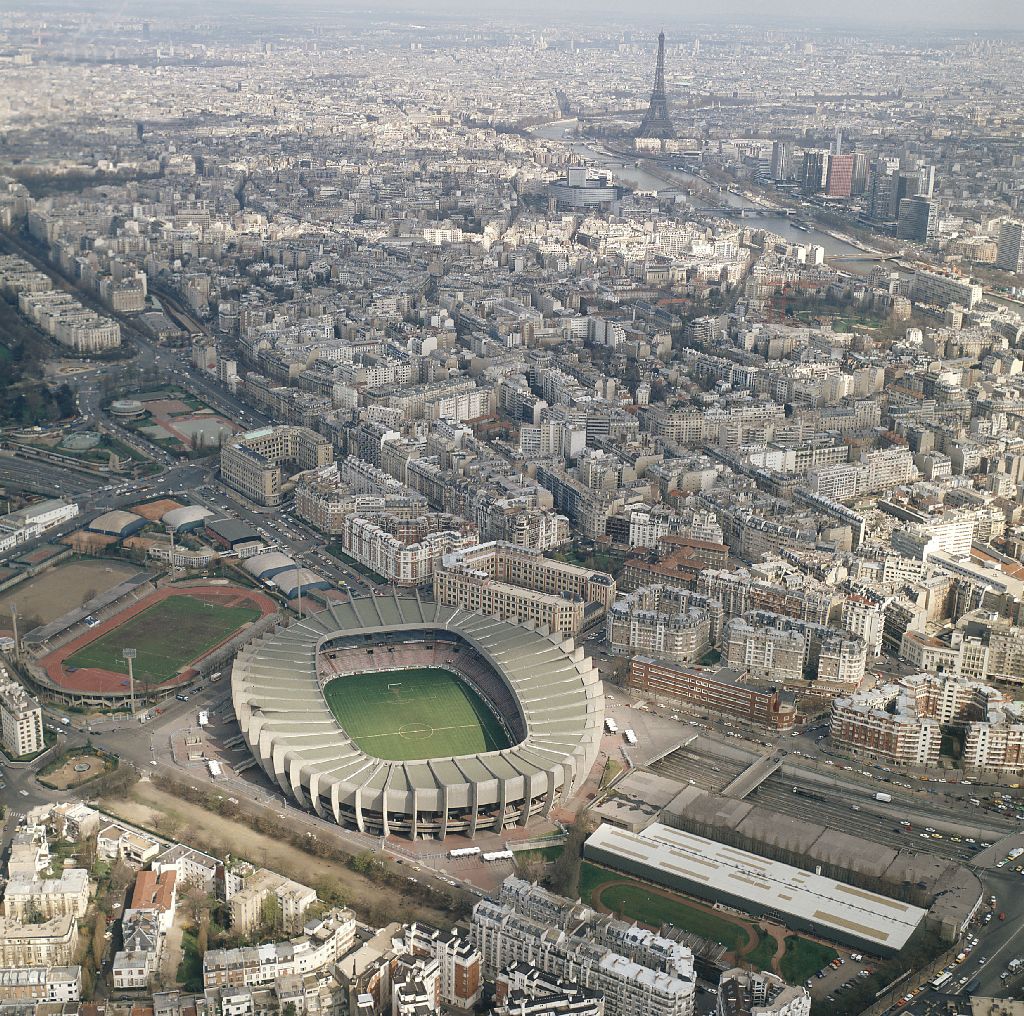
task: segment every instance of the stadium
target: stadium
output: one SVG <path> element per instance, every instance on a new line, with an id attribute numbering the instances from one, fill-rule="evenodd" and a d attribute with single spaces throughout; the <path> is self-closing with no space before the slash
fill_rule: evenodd
<path id="1" fill-rule="evenodd" d="M 259 638 L 237 654 L 232 671 L 232 699 L 241 730 L 258 763 L 288 796 L 338 823 L 373 835 L 403 835 L 414 839 L 498 832 L 546 814 L 581 786 L 597 758 L 603 724 L 603 698 L 598 673 L 581 648 L 561 637 L 411 596 L 357 598 L 309 616 L 285 629 Z"/>

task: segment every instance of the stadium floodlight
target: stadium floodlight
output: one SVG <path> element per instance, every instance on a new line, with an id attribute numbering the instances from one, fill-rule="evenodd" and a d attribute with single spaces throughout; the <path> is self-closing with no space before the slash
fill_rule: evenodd
<path id="1" fill-rule="evenodd" d="M 123 648 L 122 655 L 127 662 L 128 666 L 129 683 L 130 705 L 131 712 L 134 716 L 135 710 L 134 681 L 133 670 L 133 661 L 137 656 L 137 649 L 133 648 Z"/>

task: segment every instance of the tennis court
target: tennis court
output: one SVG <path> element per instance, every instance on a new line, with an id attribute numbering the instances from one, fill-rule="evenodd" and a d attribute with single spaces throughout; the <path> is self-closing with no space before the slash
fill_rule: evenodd
<path id="1" fill-rule="evenodd" d="M 396 761 L 466 755 L 507 748 L 511 744 L 502 726 L 477 693 L 452 672 L 441 668 L 417 668 L 339 677 L 327 684 L 324 691 L 327 703 L 343 728 L 361 750 L 377 758 Z"/>

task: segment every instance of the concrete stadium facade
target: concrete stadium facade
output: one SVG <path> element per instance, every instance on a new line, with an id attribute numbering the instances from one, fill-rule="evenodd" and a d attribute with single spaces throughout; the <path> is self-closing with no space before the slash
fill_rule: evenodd
<path id="1" fill-rule="evenodd" d="M 558 801 L 568 799 L 581 787 L 598 756 L 604 720 L 603 696 L 597 668 L 573 640 L 409 595 L 357 598 L 312 615 L 253 642 L 237 655 L 232 670 L 232 700 L 241 730 L 258 763 L 287 796 L 323 817 L 373 835 L 403 835 L 413 838 L 476 834 L 526 825 L 532 816 L 546 816 Z M 461 679 L 469 681 L 503 722 L 513 741 L 510 748 L 472 755 L 405 761 L 383 760 L 366 753 L 352 741 L 328 707 L 322 688 L 334 675 L 323 673 L 327 655 L 362 650 L 383 654 L 399 646 L 407 658 L 420 647 L 428 664 L 427 652 L 457 657 L 459 650 L 474 666 L 459 668 L 443 660 Z M 365 669 L 388 670 L 386 662 Z"/>

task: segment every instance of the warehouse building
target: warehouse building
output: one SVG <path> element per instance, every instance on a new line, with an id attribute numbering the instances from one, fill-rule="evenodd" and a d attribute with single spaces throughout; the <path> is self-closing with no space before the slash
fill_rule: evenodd
<path id="1" fill-rule="evenodd" d="M 585 858 L 657 884 L 757 916 L 769 916 L 796 931 L 802 931 L 878 955 L 891 955 L 900 952 L 927 913 L 921 908 L 657 823 L 636 834 L 603 823 L 584 845 Z"/>

